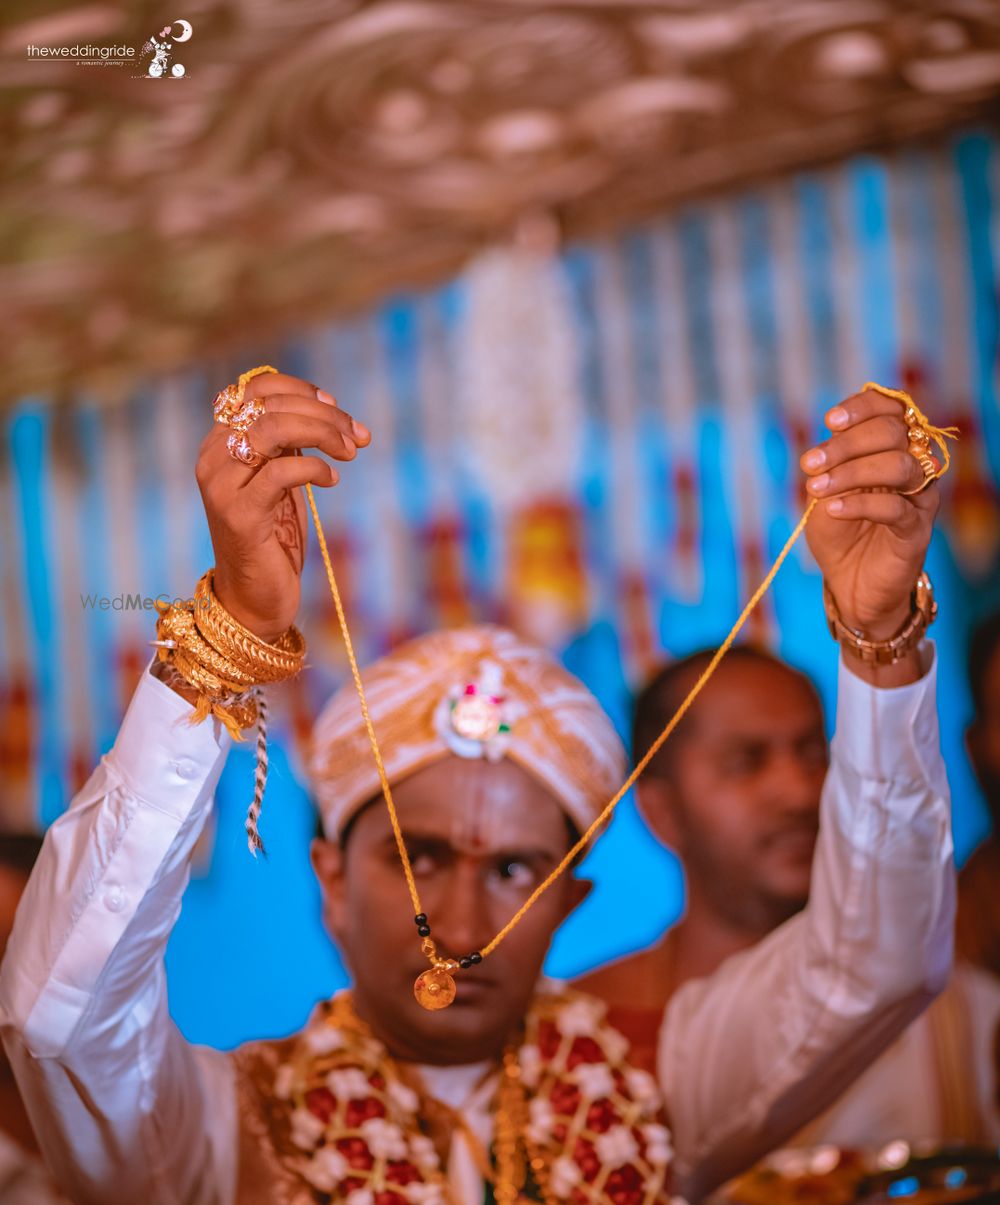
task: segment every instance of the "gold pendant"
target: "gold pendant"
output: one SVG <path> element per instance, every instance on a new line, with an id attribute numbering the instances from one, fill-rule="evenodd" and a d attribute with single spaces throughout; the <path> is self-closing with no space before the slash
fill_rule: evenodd
<path id="1" fill-rule="evenodd" d="M 419 1004 L 425 1009 L 433 1011 L 448 1007 L 454 1000 L 456 993 L 456 984 L 452 975 L 443 967 L 435 966 L 422 973 L 414 982 L 414 994 Z"/>

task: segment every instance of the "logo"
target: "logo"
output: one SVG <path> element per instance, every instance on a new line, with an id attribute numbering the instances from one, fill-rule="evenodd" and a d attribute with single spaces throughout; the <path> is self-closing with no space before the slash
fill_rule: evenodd
<path id="1" fill-rule="evenodd" d="M 137 60 L 135 46 L 82 44 L 46 45 L 26 45 L 26 54 L 29 59 L 59 59 L 72 62 L 80 66 L 140 66 L 148 56 L 150 60 L 144 71 L 133 78 L 156 78 L 179 79 L 185 77 L 186 69 L 183 63 L 175 60 L 176 45 L 189 41 L 193 32 L 191 22 L 179 18 L 151 36 L 142 47 Z"/>
<path id="2" fill-rule="evenodd" d="M 179 18 L 149 38 L 142 48 L 140 60 L 145 59 L 147 55 L 153 55 L 145 73 L 147 78 L 182 78 L 185 74 L 184 63 L 172 61 L 176 44 L 189 41 L 193 32 L 191 22 Z M 175 27 L 179 27 L 180 32 L 174 33 Z"/>

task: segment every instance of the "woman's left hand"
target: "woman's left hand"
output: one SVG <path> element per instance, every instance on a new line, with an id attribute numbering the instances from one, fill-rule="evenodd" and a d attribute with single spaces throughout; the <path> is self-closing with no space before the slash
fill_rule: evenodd
<path id="1" fill-rule="evenodd" d="M 804 454 L 799 463 L 809 478 L 807 492 L 819 500 L 806 528 L 806 538 L 844 623 L 874 641 L 889 639 L 903 626 L 910 612 L 912 591 L 923 566 L 940 500 L 936 482 L 918 493 L 906 495 L 902 492 L 914 489 L 924 480 L 923 468 L 908 450 L 908 432 L 901 403 L 872 389 L 846 399 L 827 413 L 825 421 L 833 436 Z"/>

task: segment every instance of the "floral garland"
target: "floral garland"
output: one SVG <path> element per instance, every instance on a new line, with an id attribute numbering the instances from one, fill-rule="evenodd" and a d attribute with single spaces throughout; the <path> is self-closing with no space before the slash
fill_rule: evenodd
<path id="1" fill-rule="evenodd" d="M 530 1013 L 516 1060 L 526 1099 L 525 1166 L 533 1169 L 519 1199 L 568 1202 L 574 1205 L 664 1205 L 671 1201 L 667 1187 L 672 1150 L 669 1132 L 661 1122 L 661 1098 L 654 1078 L 627 1063 L 628 1042 L 604 1021 L 604 1006 L 578 993 L 539 994 Z M 391 1057 L 354 1013 L 348 992 L 321 1006 L 276 1067 L 271 1092 L 281 1104 L 273 1137 L 284 1166 L 312 1188 L 316 1201 L 344 1201 L 348 1205 L 450 1205 L 451 1200 L 439 1150 L 420 1122 L 428 1115 L 419 1093 L 405 1081 Z"/>

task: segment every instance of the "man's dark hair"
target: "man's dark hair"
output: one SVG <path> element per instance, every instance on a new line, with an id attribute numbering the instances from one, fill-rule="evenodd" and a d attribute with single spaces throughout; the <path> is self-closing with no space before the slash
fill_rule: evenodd
<path id="1" fill-rule="evenodd" d="M 984 712 L 986 704 L 985 691 L 986 676 L 991 662 L 1000 647 L 1000 610 L 989 615 L 978 623 L 973 630 L 970 640 L 968 654 L 968 678 L 976 714 L 980 715 Z"/>
<path id="2" fill-rule="evenodd" d="M 29 875 L 42 848 L 43 836 L 32 833 L 0 833 L 0 867 L 22 872 Z"/>
<path id="3" fill-rule="evenodd" d="M 713 648 L 705 648 L 666 665 L 654 673 L 636 697 L 633 713 L 632 736 L 633 759 L 637 761 L 644 755 L 679 708 L 690 690 L 708 666 L 717 650 Z M 740 644 L 730 649 L 725 656 L 725 662 L 740 661 L 779 667 L 812 683 L 803 673 L 766 650 L 752 644 Z M 672 772 L 672 752 L 676 750 L 678 740 L 683 738 L 691 713 L 689 712 L 666 743 L 655 756 L 644 774 L 654 777 L 669 778 Z"/>

